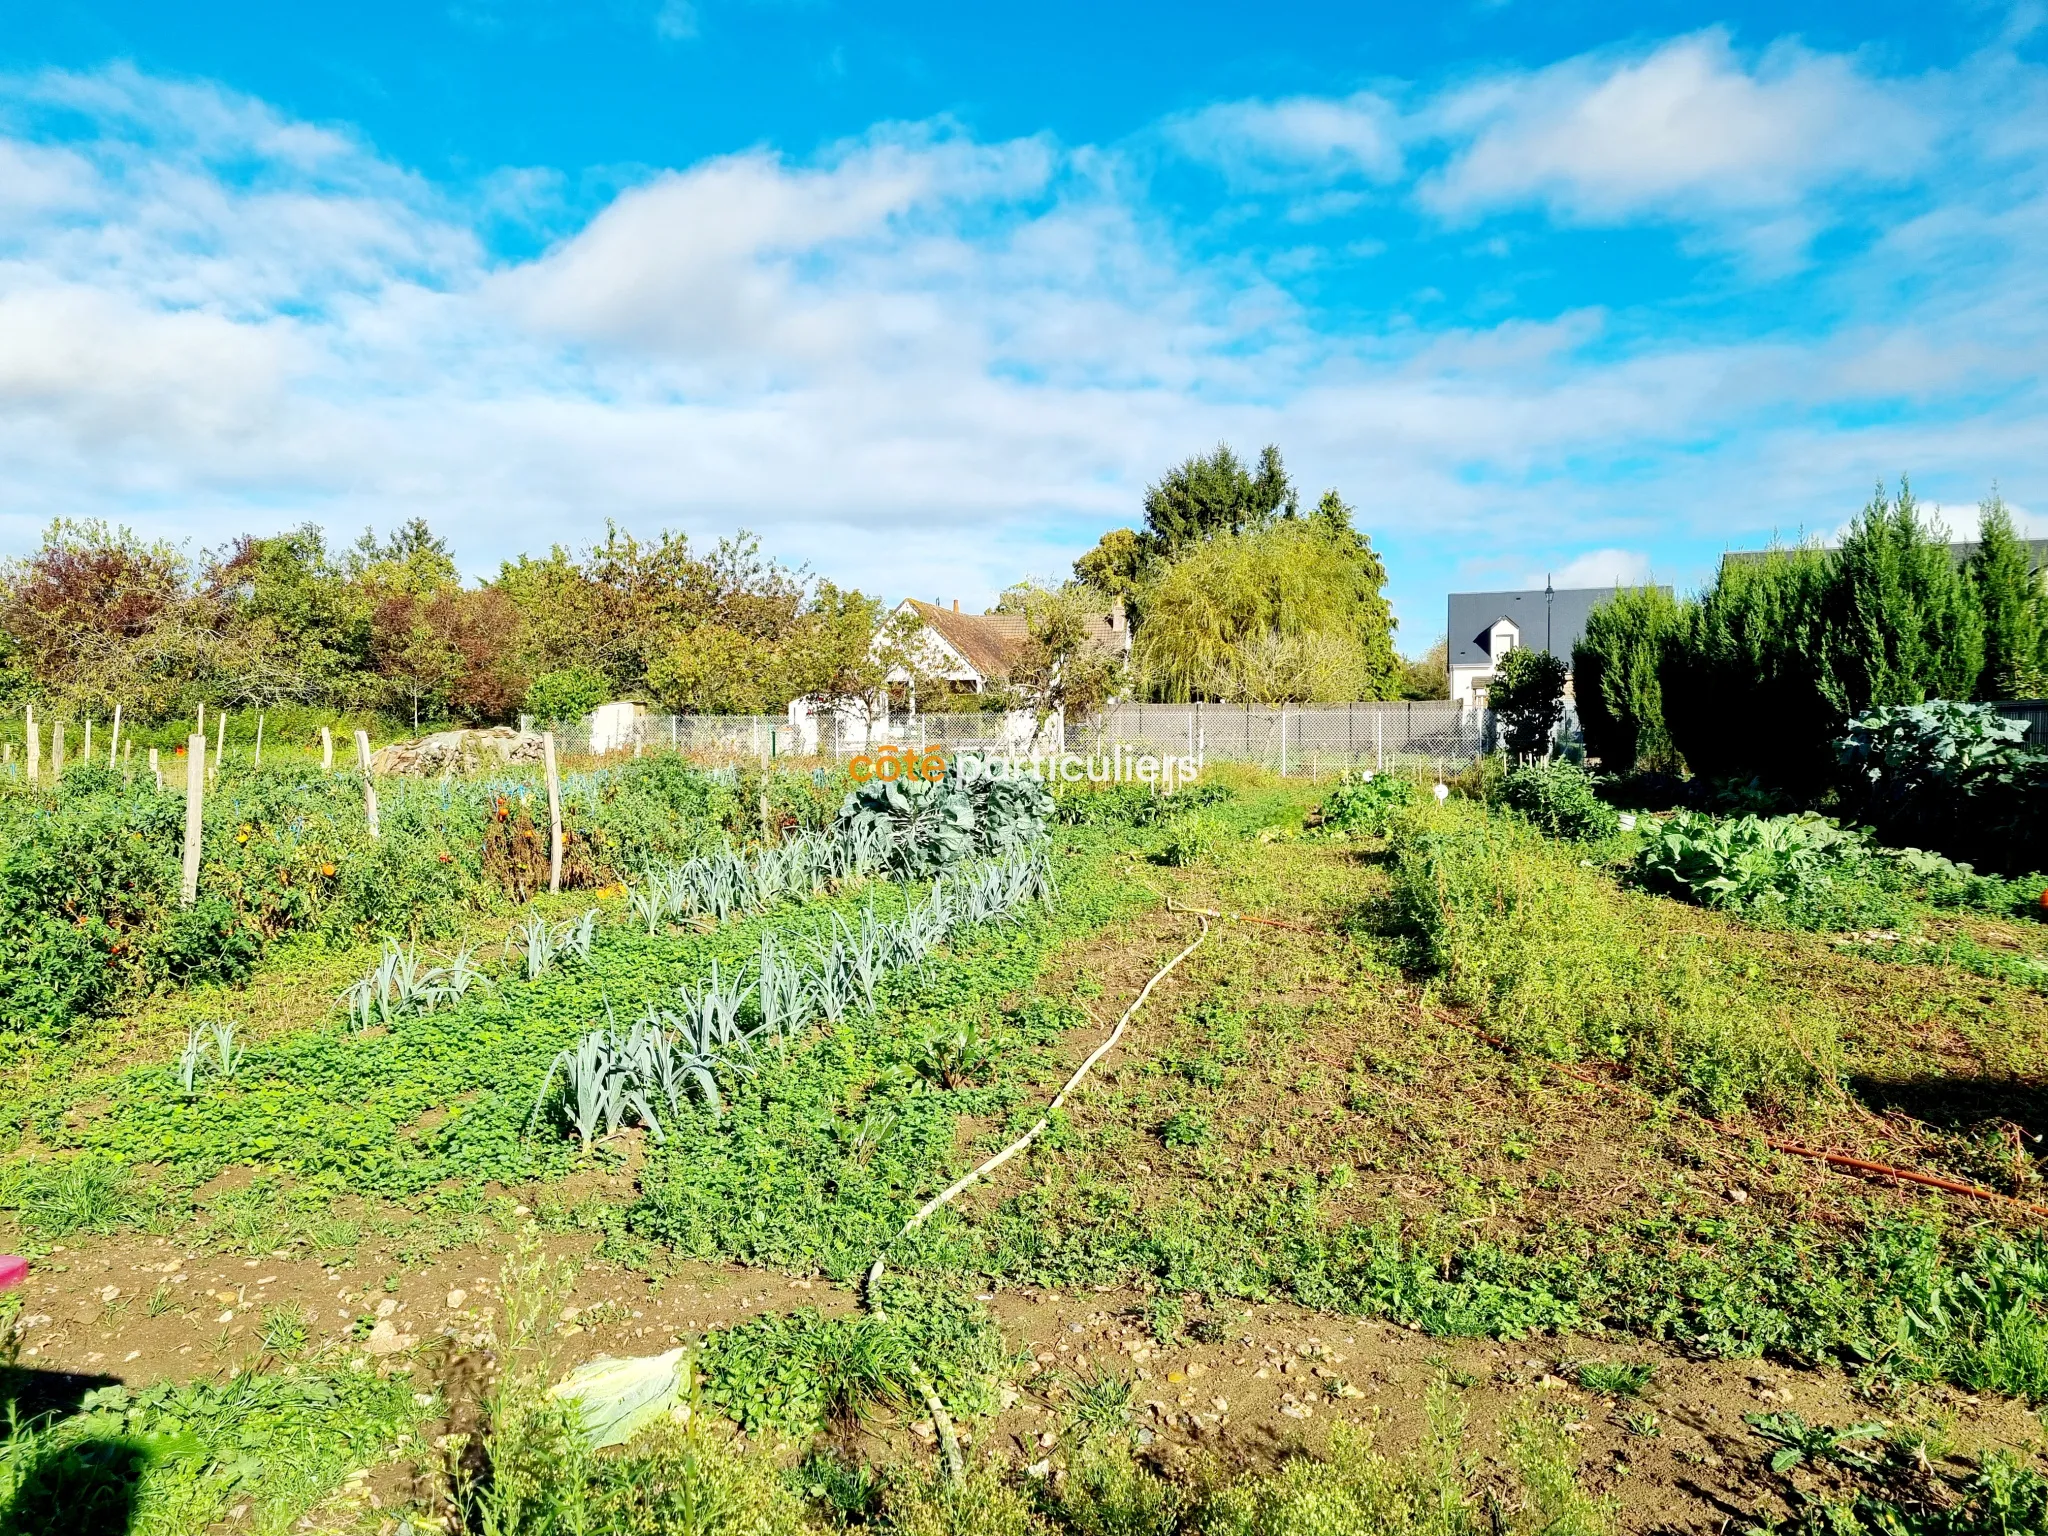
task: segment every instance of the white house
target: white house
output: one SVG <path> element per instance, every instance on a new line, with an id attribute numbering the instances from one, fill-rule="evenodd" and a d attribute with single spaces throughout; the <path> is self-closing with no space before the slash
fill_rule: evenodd
<path id="1" fill-rule="evenodd" d="M 1028 622 L 1021 613 L 964 614 L 957 599 L 949 607 L 906 598 L 897 609 L 918 619 L 919 668 L 928 690 L 934 678 L 947 692 L 982 694 L 1006 686 L 1029 638 Z M 901 740 L 916 737 L 919 715 L 933 716 L 930 698 L 918 699 L 918 683 L 910 669 L 898 665 L 888 675 L 886 695 L 871 701 L 867 709 L 842 709 L 837 723 L 841 739 Z M 1000 736 L 1006 746 L 1017 751 L 1049 744 L 1064 740 L 1064 721 L 1055 716 L 1041 733 L 1032 710 L 1010 710 L 987 722 L 989 736 Z M 1130 630 L 1120 598 L 1089 622 L 1094 645 L 1127 661 L 1131 647 Z M 807 750 L 816 750 L 819 714 L 810 700 L 798 700 L 790 706 L 790 721 L 802 734 Z M 955 711 L 942 711 L 949 722 L 960 718 Z"/>
<path id="2" fill-rule="evenodd" d="M 1590 612 L 1617 592 L 1615 586 L 1449 594 L 1447 628 L 1449 698 L 1464 707 L 1484 707 L 1487 687 L 1501 659 L 1512 649 L 1525 646 L 1545 650 L 1571 665 L 1573 647 L 1582 639 Z"/>

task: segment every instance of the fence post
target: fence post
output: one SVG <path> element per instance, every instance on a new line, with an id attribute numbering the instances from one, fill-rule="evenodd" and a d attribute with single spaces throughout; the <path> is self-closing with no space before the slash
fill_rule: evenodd
<path id="1" fill-rule="evenodd" d="M 123 712 L 123 706 L 118 702 L 114 712 L 110 736 L 109 753 L 109 769 L 116 769 L 120 742 L 120 736 Z"/>
<path id="2" fill-rule="evenodd" d="M 1280 707 L 1278 728 L 1279 740 L 1279 774 L 1284 777 L 1288 775 L 1287 724 L 1287 710 L 1284 704 Z"/>
<path id="3" fill-rule="evenodd" d="M 60 719 L 53 724 L 52 733 L 52 774 L 53 782 L 61 779 L 64 766 L 64 721 Z"/>
<path id="4" fill-rule="evenodd" d="M 550 823 L 550 894 L 559 892 L 563 852 L 563 835 L 560 796 L 560 783 L 553 730 L 549 730 L 543 734 L 544 773 L 548 799 Z"/>
<path id="5" fill-rule="evenodd" d="M 33 786 L 39 782 L 40 756 L 40 728 L 34 716 L 33 705 L 26 707 L 25 716 L 26 738 L 26 768 L 27 782 Z"/>
<path id="6" fill-rule="evenodd" d="M 320 729 L 323 771 L 329 773 L 333 772 L 333 739 L 330 727 L 323 725 Z"/>
<path id="7" fill-rule="evenodd" d="M 374 784 L 368 735 L 366 729 L 358 729 L 354 733 L 359 765 L 364 785 L 366 822 L 370 835 L 374 838 L 380 837 L 379 812 Z"/>
<path id="8" fill-rule="evenodd" d="M 228 711 L 223 708 L 217 719 L 216 741 L 211 771 L 217 777 L 219 767 L 224 755 L 224 747 L 225 727 Z"/>
<path id="9" fill-rule="evenodd" d="M 1376 710 L 1374 719 L 1375 727 L 1375 772 L 1383 771 L 1383 715 Z"/>
<path id="10" fill-rule="evenodd" d="M 188 740 L 188 762 L 181 895 L 181 904 L 190 908 L 196 901 L 200 863 L 203 816 L 203 799 L 206 777 L 206 741 L 203 733 L 194 733 Z"/>
<path id="11" fill-rule="evenodd" d="M 252 769 L 260 769 L 261 757 L 264 729 L 264 713 L 259 710 L 252 765 Z"/>

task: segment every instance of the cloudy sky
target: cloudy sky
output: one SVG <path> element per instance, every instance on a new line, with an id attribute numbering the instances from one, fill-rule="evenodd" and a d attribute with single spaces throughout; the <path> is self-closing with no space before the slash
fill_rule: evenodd
<path id="1" fill-rule="evenodd" d="M 1105 528 L 1135 522 L 1144 485 L 1190 452 L 1277 443 L 1309 496 L 1335 485 L 1385 554 L 1406 650 L 1436 638 L 1448 589 L 1641 578 L 1695 585 L 1725 548 L 1837 530 L 1880 478 L 1900 475 L 1965 525 L 1991 486 L 2048 534 L 2048 30 L 2036 5 L 1467 3 L 1433 6 L 1134 4 L 834 4 L 827 0 L 412 0 L 341 7 L 79 3 L 12 10 L 0 37 L 0 554 L 26 550 L 52 516 L 102 517 L 202 544 L 316 519 L 342 537 L 423 514 L 478 576 L 515 551 L 584 542 L 610 518 L 637 532 L 756 530 L 772 553 L 877 593 L 982 602 L 1019 575 L 1056 575 Z"/>

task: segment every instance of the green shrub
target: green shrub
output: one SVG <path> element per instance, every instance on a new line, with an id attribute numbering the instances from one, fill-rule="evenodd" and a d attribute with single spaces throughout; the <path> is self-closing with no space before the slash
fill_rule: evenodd
<path id="1" fill-rule="evenodd" d="M 1222 804 L 1233 798 L 1230 789 L 1218 783 L 1200 783 L 1184 786 L 1169 794 L 1161 794 L 1146 786 L 1135 784 L 1071 784 L 1061 781 L 1051 785 L 1055 820 L 1071 825 L 1151 826 L 1176 816 Z"/>
<path id="2" fill-rule="evenodd" d="M 248 978 L 261 954 L 261 944 L 230 900 L 211 894 L 198 900 L 191 908 L 177 908 L 167 918 L 157 939 L 157 956 L 168 979 L 183 982 L 240 983 Z"/>
<path id="3" fill-rule="evenodd" d="M 1501 783 L 1501 800 L 1550 836 L 1589 841 L 1615 834 L 1619 828 L 1618 812 L 1596 796 L 1592 777 L 1581 767 L 1565 761 L 1533 762 L 1510 769 Z"/>
<path id="4" fill-rule="evenodd" d="M 1670 593 L 1653 586 L 1618 590 L 1589 613 L 1583 636 L 1573 649 L 1573 687 L 1586 748 L 1609 774 L 1629 774 L 1642 765 L 1661 770 L 1671 766 L 1675 756 L 1665 722 L 1660 674 L 1664 651 L 1683 623 L 1682 610 Z"/>
<path id="5" fill-rule="evenodd" d="M 548 724 L 579 720 L 594 710 L 610 696 L 613 686 L 603 674 L 588 666 L 578 665 L 541 674 L 529 685 L 525 699 L 525 709 L 536 721 Z"/>
<path id="6" fill-rule="evenodd" d="M 1347 772 L 1325 797 L 1321 809 L 1321 824 L 1325 829 L 1350 834 L 1384 834 L 1393 811 L 1417 801 L 1421 790 L 1413 781 L 1399 775 L 1367 772 L 1355 775 Z"/>
<path id="7" fill-rule="evenodd" d="M 1510 756 L 1519 759 L 1547 755 L 1564 717 L 1563 692 L 1569 669 L 1562 659 L 1532 647 L 1515 647 L 1501 661 L 1489 686 L 1488 701 L 1499 723 L 1504 747 Z"/>
<path id="8" fill-rule="evenodd" d="M 1159 861 L 1171 867 L 1186 867 L 1206 862 L 1215 856 L 1217 845 L 1216 830 L 1209 819 L 1197 811 L 1175 816 L 1168 824 L 1168 834 L 1159 854 Z"/>

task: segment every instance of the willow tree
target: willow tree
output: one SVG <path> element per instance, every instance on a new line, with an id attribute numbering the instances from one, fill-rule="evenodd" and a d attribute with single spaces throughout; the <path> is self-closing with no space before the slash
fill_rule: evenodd
<path id="1" fill-rule="evenodd" d="M 1252 532 L 1219 535 L 1196 542 L 1148 583 L 1140 598 L 1145 620 L 1135 637 L 1135 666 L 1146 690 L 1160 700 L 1185 701 L 1201 698 L 1245 703 L 1324 702 L 1391 697 L 1397 689 L 1401 666 L 1392 646 L 1393 621 L 1383 593 L 1385 570 L 1368 541 L 1352 529 L 1332 497 L 1311 517 L 1278 519 Z"/>

